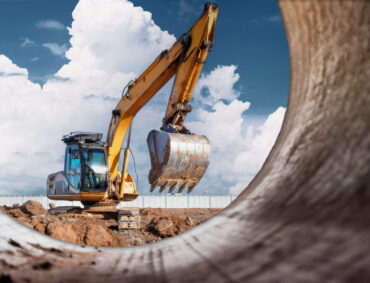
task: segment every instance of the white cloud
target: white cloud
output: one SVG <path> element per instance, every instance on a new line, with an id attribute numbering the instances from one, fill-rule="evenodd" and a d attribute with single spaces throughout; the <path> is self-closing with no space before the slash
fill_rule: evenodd
<path id="1" fill-rule="evenodd" d="M 275 15 L 263 17 L 258 19 L 253 19 L 252 21 L 255 23 L 277 23 L 281 22 L 281 18 L 280 14 L 275 14 Z"/>
<path id="2" fill-rule="evenodd" d="M 179 6 L 178 9 L 179 18 L 187 17 L 191 16 L 196 15 L 200 12 L 199 11 L 193 7 L 191 3 L 190 4 L 188 0 L 180 0 L 178 3 Z"/>
<path id="3" fill-rule="evenodd" d="M 127 1 L 122 0 L 92 1 L 80 0 L 73 13 L 74 20 L 69 31 L 71 35 L 71 46 L 66 55 L 71 61 L 63 67 L 41 87 L 28 79 L 28 71 L 12 63 L 10 59 L 3 55 L 0 56 L 0 97 L 3 102 L 0 106 L 0 130 L 2 137 L 0 152 L 0 193 L 31 193 L 40 188 L 43 193 L 46 178 L 48 174 L 62 169 L 63 165 L 64 145 L 60 140 L 63 134 L 77 130 L 106 132 L 111 113 L 119 99 L 123 84 L 140 74 L 162 50 L 171 46 L 175 38 L 155 25 L 149 13 Z M 145 144 L 145 138 L 140 138 Z"/>
<path id="4" fill-rule="evenodd" d="M 30 39 L 26 37 L 25 39 L 24 37 L 22 44 L 21 42 L 21 47 L 31 46 L 35 45 L 35 41 L 31 40 Z"/>
<path id="5" fill-rule="evenodd" d="M 50 19 L 46 20 L 40 21 L 37 23 L 36 22 L 36 27 L 40 28 L 49 29 L 61 30 L 65 29 L 65 26 L 63 24 L 56 20 Z"/>
<path id="6" fill-rule="evenodd" d="M 0 73 L 4 76 L 9 76 L 13 74 L 19 74 L 25 76 L 29 75 L 27 69 L 18 67 L 17 65 L 13 64 L 11 60 L 5 56 L 0 54 Z"/>
<path id="7" fill-rule="evenodd" d="M 69 49 L 58 52 L 65 55 L 69 60 L 55 75 L 50 77 L 43 87 L 28 80 L 28 71 L 15 65 L 7 56 L 0 55 L 0 98 L 4 103 L 0 103 L 0 131 L 2 135 L 0 150 L 0 193 L 32 193 L 39 189 L 43 193 L 46 178 L 49 173 L 63 169 L 64 144 L 60 140 L 63 134 L 76 130 L 93 131 L 106 133 L 112 110 L 118 102 L 124 84 L 136 77 L 149 65 L 162 50 L 171 46 L 175 38 L 154 24 L 151 14 L 125 0 L 80 0 L 73 12 L 73 21 L 69 31 L 71 37 Z M 249 126 L 248 120 L 243 114 L 249 107 L 251 103 L 239 100 L 240 92 L 234 87 L 239 79 L 236 65 L 218 67 L 208 74 L 202 74 L 194 94 L 194 112 L 190 113 L 186 124 L 191 131 L 208 136 L 212 145 L 212 153 L 210 167 L 204 179 L 195 191 L 228 192 L 229 187 L 247 183 L 258 168 L 259 162 L 249 159 L 250 154 L 258 154 L 257 160 L 262 160 L 269 150 L 280 127 L 280 119 L 284 110 L 279 110 L 268 118 L 261 128 Z M 152 128 L 160 128 L 171 86 L 167 85 L 161 91 L 135 118 L 132 145 L 140 177 L 141 192 L 148 193 L 147 174 L 150 164 L 146 143 L 146 135 Z M 266 145 L 265 150 L 259 146 Z"/>
<path id="8" fill-rule="evenodd" d="M 268 116 L 262 126 L 256 127 L 255 122 L 250 121 L 242 114 L 250 108 L 250 103 L 239 100 L 240 92 L 235 89 L 235 85 L 239 79 L 239 75 L 236 72 L 236 66 L 232 65 L 230 66 L 219 66 L 208 74 L 203 74 L 200 79 L 198 87 L 194 91 L 194 98 L 197 108 L 189 117 L 191 120 L 187 125 L 190 130 L 195 133 L 206 135 L 209 139 L 211 143 L 211 161 L 207 172 L 204 179 L 199 185 L 203 187 L 209 192 L 216 190 L 220 192 L 227 193 L 237 194 L 248 185 L 262 165 L 275 141 L 280 129 L 286 108 L 280 107 L 272 114 Z M 204 88 L 208 91 L 206 99 L 201 95 Z M 211 111 L 201 105 L 211 106 Z"/>
<path id="9" fill-rule="evenodd" d="M 57 43 L 44 43 L 42 46 L 48 49 L 55 55 L 61 56 L 64 57 L 67 50 L 67 45 L 65 44 L 60 45 Z"/>
<path id="10" fill-rule="evenodd" d="M 240 76 L 236 71 L 237 68 L 234 64 L 229 66 L 218 66 L 207 75 L 202 74 L 199 79 L 195 92 L 200 94 L 194 97 L 199 100 L 203 103 L 209 105 L 213 105 L 217 102 L 221 100 L 228 102 L 230 102 L 239 97 L 240 93 L 233 88 L 234 84 L 239 80 Z"/>
<path id="11" fill-rule="evenodd" d="M 276 14 L 276 15 L 266 17 L 262 18 L 266 21 L 271 22 L 280 22 L 281 20 L 281 18 L 280 14 Z"/>
<path id="12" fill-rule="evenodd" d="M 30 61 L 31 62 L 35 62 L 39 60 L 40 59 L 36 56 L 37 57 L 33 57 Z"/>
<path id="13" fill-rule="evenodd" d="M 281 127 L 285 113 L 286 108 L 279 107 L 274 113 L 270 114 L 262 126 L 257 129 L 257 134 L 251 139 L 251 146 L 244 151 L 239 152 L 234 161 L 233 166 L 234 173 L 236 177 L 237 183 L 229 189 L 230 194 L 239 194 L 249 183 L 262 166 L 270 151 L 276 139 Z"/>

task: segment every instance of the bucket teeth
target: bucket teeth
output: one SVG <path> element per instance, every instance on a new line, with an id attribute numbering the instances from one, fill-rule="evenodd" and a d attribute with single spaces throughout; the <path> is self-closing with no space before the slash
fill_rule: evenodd
<path id="1" fill-rule="evenodd" d="M 182 193 L 186 186 L 184 185 L 183 185 L 179 187 L 178 193 Z"/>
<path id="2" fill-rule="evenodd" d="M 168 193 L 173 193 L 178 187 L 177 193 L 182 193 L 187 187 L 187 193 L 191 193 L 193 190 L 196 184 L 195 183 L 191 183 L 181 182 L 182 183 L 176 182 L 171 184 L 171 182 L 166 182 L 168 183 L 161 186 L 157 185 L 158 186 L 151 186 L 150 192 L 151 192 L 155 191 L 156 187 L 159 187 L 159 193 L 165 192 L 166 188 L 169 188 Z"/>
<path id="3" fill-rule="evenodd" d="M 172 193 L 174 191 L 176 187 L 176 183 L 172 185 L 169 189 L 168 193 Z"/>
<path id="4" fill-rule="evenodd" d="M 193 186 L 189 186 L 188 189 L 187 193 L 191 193 L 193 190 L 195 186 L 194 184 Z"/>
<path id="5" fill-rule="evenodd" d="M 151 185 L 150 192 L 153 192 L 157 186 L 157 182 L 153 182 Z"/>

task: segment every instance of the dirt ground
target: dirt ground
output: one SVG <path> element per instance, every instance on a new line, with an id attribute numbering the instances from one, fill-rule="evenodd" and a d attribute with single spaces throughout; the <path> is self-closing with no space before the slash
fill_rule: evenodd
<path id="1" fill-rule="evenodd" d="M 82 245 L 115 247 L 118 246 L 136 246 L 156 242 L 162 239 L 177 235 L 205 221 L 212 216 L 218 213 L 222 209 L 203 209 L 199 208 L 181 209 L 145 208 L 140 210 L 140 229 L 119 232 L 116 214 L 112 213 L 88 213 L 79 208 L 66 212 L 55 215 L 53 211 L 44 209 L 40 203 L 35 201 L 28 201 L 21 206 L 16 204 L 11 207 L 0 206 L 0 209 L 17 221 L 35 230 L 55 238 L 65 241 Z"/>

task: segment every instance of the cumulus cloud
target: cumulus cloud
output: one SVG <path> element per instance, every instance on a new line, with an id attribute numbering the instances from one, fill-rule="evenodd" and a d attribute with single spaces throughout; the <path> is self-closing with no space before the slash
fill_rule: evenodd
<path id="1" fill-rule="evenodd" d="M 228 102 L 235 100 L 240 94 L 240 92 L 234 89 L 234 84 L 238 81 L 240 77 L 238 73 L 236 73 L 237 66 L 233 65 L 228 66 L 218 66 L 207 75 L 202 74 L 199 79 L 195 93 L 201 94 L 194 97 L 199 100 L 203 103 L 208 105 L 212 105 L 221 100 Z"/>
<path id="2" fill-rule="evenodd" d="M 3 55 L 0 54 L 0 72 L 1 74 L 2 72 L 3 76 L 9 76 L 13 74 L 19 74 L 27 77 L 28 73 L 27 69 L 18 67 L 17 65 L 13 64 L 11 60 L 7 57 Z"/>
<path id="3" fill-rule="evenodd" d="M 4 55 L 0 55 L 0 98 L 4 102 L 0 104 L 0 130 L 2 137 L 0 152 L 0 193 L 21 193 L 44 192 L 44 186 L 47 174 L 63 169 L 64 144 L 60 140 L 62 135 L 75 130 L 95 131 L 106 133 L 112 111 L 119 100 L 123 84 L 140 74 L 162 50 L 169 47 L 174 42 L 175 38 L 155 25 L 149 13 L 127 1 L 120 0 L 92 1 L 80 0 L 73 13 L 73 22 L 69 31 L 71 35 L 71 46 L 66 55 L 71 61 L 62 67 L 56 74 L 47 80 L 43 87 L 29 80 L 27 70 L 17 66 Z"/>
<path id="4" fill-rule="evenodd" d="M 207 173 L 199 186 L 203 186 L 208 192 L 215 190 L 218 192 L 236 194 L 240 193 L 248 184 L 259 170 L 267 156 L 280 130 L 285 111 L 285 108 L 279 107 L 274 113 L 270 114 L 261 126 L 256 126 L 243 114 L 250 108 L 250 103 L 240 100 L 240 91 L 235 89 L 235 85 L 239 79 L 236 65 L 219 66 L 208 74 L 203 74 L 200 79 L 198 86 L 194 92 L 194 98 L 195 102 L 198 106 L 191 117 L 191 121 L 188 125 L 188 128 L 195 133 L 205 135 L 211 140 L 211 161 Z M 210 110 L 201 105 L 211 106 Z M 207 96 L 201 94 L 206 90 Z"/>
<path id="5" fill-rule="evenodd" d="M 229 189 L 229 194 L 239 194 L 249 183 L 262 166 L 270 151 L 276 139 L 281 127 L 285 113 L 286 108 L 279 107 L 276 111 L 268 116 L 263 125 L 256 129 L 257 133 L 252 139 L 249 146 L 246 146 L 244 150 L 240 151 L 234 160 L 232 169 L 235 175 L 236 184 Z"/>
<path id="6" fill-rule="evenodd" d="M 60 140 L 63 135 L 71 131 L 81 130 L 106 133 L 112 111 L 119 100 L 122 88 L 128 81 L 140 75 L 162 50 L 170 47 L 175 40 L 174 36 L 160 29 L 153 21 L 150 13 L 126 0 L 80 0 L 74 10 L 72 26 L 67 29 L 71 36 L 69 49 L 61 50 L 69 61 L 42 86 L 29 80 L 27 70 L 16 65 L 6 56 L 0 54 L 0 97 L 3 102 L 0 106 L 0 130 L 2 137 L 0 152 L 0 193 L 43 193 L 47 175 L 63 169 L 64 145 Z M 208 136 L 212 145 L 212 153 L 210 167 L 204 179 L 196 190 L 220 193 L 227 193 L 232 186 L 243 186 L 253 177 L 244 177 L 255 174 L 271 146 L 279 130 L 284 109 L 278 110 L 268 118 L 261 128 L 248 127 L 248 120 L 244 114 L 251 104 L 240 99 L 240 93 L 235 86 L 239 79 L 236 65 L 219 66 L 207 74 L 202 74 L 194 94 L 194 111 L 189 115 L 187 125 L 191 131 Z M 160 128 L 170 90 L 170 85 L 166 85 L 157 96 L 140 111 L 134 120 L 134 129 L 131 146 L 135 156 L 140 182 L 140 193 L 147 193 L 149 188 L 147 178 L 150 162 L 146 144 L 146 135 L 152 128 Z M 237 193 L 236 188 L 230 192 Z"/>
<path id="7" fill-rule="evenodd" d="M 60 45 L 57 43 L 44 43 L 42 46 L 48 49 L 55 55 L 64 57 L 67 50 L 67 45 L 65 44 Z"/>
<path id="8" fill-rule="evenodd" d="M 63 24 L 56 20 L 52 19 L 47 19 L 49 20 L 38 21 L 40 22 L 36 23 L 36 27 L 46 29 L 62 30 L 66 28 L 65 27 Z"/>
<path id="9" fill-rule="evenodd" d="M 24 37 L 22 44 L 21 42 L 21 47 L 31 46 L 35 45 L 35 41 L 31 40 L 30 39 L 26 37 L 25 39 Z"/>

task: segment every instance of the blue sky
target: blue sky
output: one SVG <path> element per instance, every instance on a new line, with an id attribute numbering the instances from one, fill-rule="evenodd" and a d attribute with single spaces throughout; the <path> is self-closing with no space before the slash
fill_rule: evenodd
<path id="1" fill-rule="evenodd" d="M 119 99 L 122 88 L 128 81 L 140 75 L 162 50 L 171 46 L 175 39 L 188 30 L 200 15 L 205 1 L 186 0 L 166 1 L 133 0 L 133 4 L 127 0 L 33 1 L 18 1 L 0 0 L 0 97 L 4 103 L 0 104 L 0 130 L 3 135 L 0 148 L 0 193 L 43 193 L 47 174 L 63 169 L 64 145 L 59 139 L 67 132 L 78 130 L 106 133 L 111 113 Z M 213 50 L 208 56 L 193 96 L 193 111 L 187 117 L 186 126 L 194 133 L 205 135 L 210 139 L 212 149 L 210 166 L 194 193 L 237 194 L 251 181 L 262 165 L 278 134 L 284 116 L 289 88 L 289 57 L 287 43 L 278 7 L 275 1 L 222 1 L 218 1 L 219 9 Z M 150 163 L 146 143 L 146 136 L 149 131 L 160 127 L 171 86 L 167 85 L 135 116 L 132 143 L 140 179 L 139 193 L 148 193 L 147 175 Z M 207 99 L 202 98 L 202 90 L 208 93 Z M 131 159 L 129 172 L 134 172 Z"/>
<path id="2" fill-rule="evenodd" d="M 279 106 L 286 106 L 289 84 L 289 57 L 287 43 L 277 4 L 274 0 L 262 1 L 229 1 L 221 0 L 216 2 L 220 9 L 217 21 L 215 43 L 213 51 L 209 56 L 203 70 L 210 71 L 218 65 L 234 64 L 238 66 L 238 71 L 240 79 L 236 87 L 241 90 L 243 98 L 251 102 L 251 107 L 247 115 L 254 116 L 260 116 L 270 113 Z M 32 81 L 42 83 L 68 61 L 65 57 L 56 55 L 42 45 L 51 42 L 70 48 L 70 37 L 67 29 L 40 28 L 37 24 L 50 19 L 57 21 L 66 27 L 70 26 L 72 21 L 72 12 L 77 2 L 68 0 L 58 1 L 54 0 L 44 1 L 0 0 L 0 53 L 5 54 L 9 57 L 19 66 L 27 68 Z M 134 0 L 133 3 L 152 13 L 153 21 L 163 29 L 178 37 L 191 26 L 200 14 L 205 1 L 189 0 L 170 0 L 166 1 Z M 28 44 L 24 44 L 26 39 L 33 41 Z"/>

